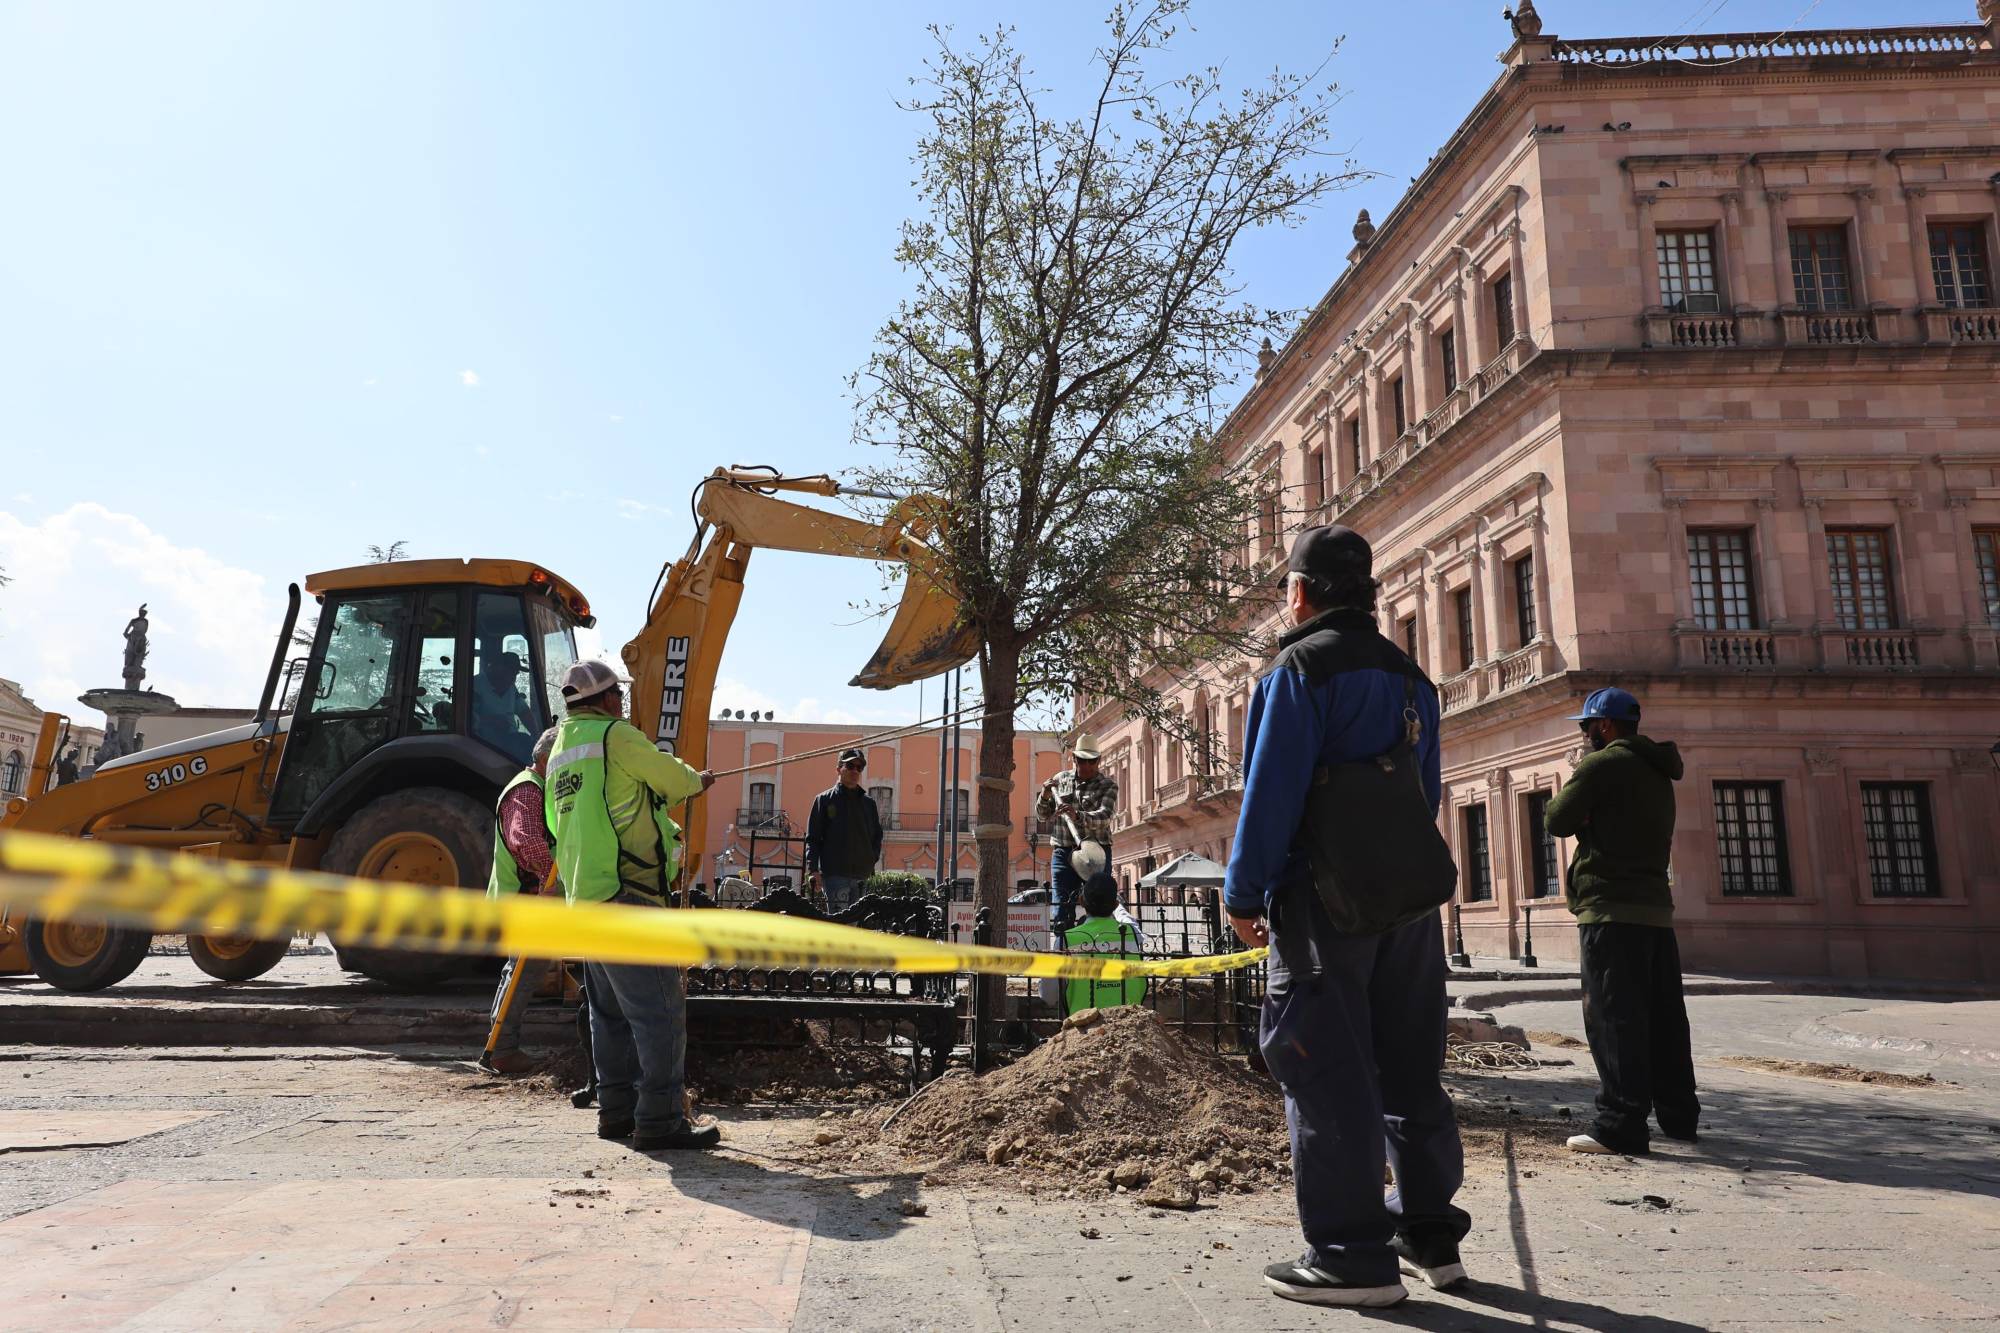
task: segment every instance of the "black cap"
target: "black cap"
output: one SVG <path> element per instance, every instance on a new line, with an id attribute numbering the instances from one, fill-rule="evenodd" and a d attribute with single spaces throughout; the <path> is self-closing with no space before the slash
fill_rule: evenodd
<path id="1" fill-rule="evenodd" d="M 866 768 L 866 761 L 864 753 L 859 748 L 851 748 L 842 752 L 839 758 L 839 766 L 843 767 L 853 764 Z"/>
<path id="2" fill-rule="evenodd" d="M 1295 539 L 1279 582 L 1283 584 L 1285 575 L 1296 573 L 1326 580 L 1342 575 L 1357 574 L 1366 577 L 1372 573 L 1372 551 L 1367 541 L 1352 529 L 1339 525 L 1328 525 L 1304 530 Z"/>

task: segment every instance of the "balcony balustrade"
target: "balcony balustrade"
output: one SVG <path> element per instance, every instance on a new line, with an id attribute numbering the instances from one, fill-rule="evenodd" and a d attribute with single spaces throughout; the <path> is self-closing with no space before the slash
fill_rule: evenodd
<path id="1" fill-rule="evenodd" d="M 1557 62 L 1575 65 L 1615 66 L 1682 61 L 1725 63 L 1758 58 L 1794 58 L 1820 56 L 1979 52 L 1985 33 L 1984 25 L 1941 25 L 1810 31 L 1750 32 L 1701 36 L 1684 34 L 1653 37 L 1627 37 L 1555 41 L 1552 54 Z"/>
<path id="2" fill-rule="evenodd" d="M 1921 666 L 1918 635 L 1909 631 L 1871 631 L 1829 630 L 1823 634 L 1823 652 L 1830 658 L 1826 665 L 1867 670 L 1910 670 Z"/>
<path id="3" fill-rule="evenodd" d="M 1931 344 L 1987 344 L 2000 343 L 2000 307 L 1966 308 L 1945 308 L 1931 307 L 1923 310 L 1920 315 L 1924 330 L 1925 342 Z"/>

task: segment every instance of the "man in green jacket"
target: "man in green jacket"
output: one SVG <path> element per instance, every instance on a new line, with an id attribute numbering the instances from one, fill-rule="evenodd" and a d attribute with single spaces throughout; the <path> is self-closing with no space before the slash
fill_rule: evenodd
<path id="1" fill-rule="evenodd" d="M 1546 808 L 1546 827 L 1553 836 L 1577 838 L 1567 882 L 1567 905 L 1579 922 L 1585 1031 L 1601 1082 L 1591 1132 L 1570 1137 L 1568 1147 L 1579 1152 L 1642 1155 L 1649 1151 L 1649 1112 L 1667 1137 L 1695 1142 L 1699 1112 L 1673 915 L 1669 868 L 1676 812 L 1673 784 L 1684 772 L 1677 748 L 1639 734 L 1640 706 L 1633 694 L 1608 687 L 1591 694 L 1577 720 L 1592 749 Z"/>
<path id="2" fill-rule="evenodd" d="M 1119 905 L 1116 879 L 1106 871 L 1098 871 L 1083 886 L 1081 898 L 1086 920 L 1063 933 L 1066 953 L 1090 953 L 1125 959 L 1143 959 L 1143 938 L 1135 928 L 1116 918 Z M 1142 1004 L 1148 986 L 1145 977 L 1113 981 L 1091 978 L 1076 978 L 1065 981 L 1064 1008 L 1066 1015 L 1090 1008 Z"/>
<path id="3" fill-rule="evenodd" d="M 612 902 L 664 908 L 677 866 L 680 829 L 666 812 L 710 787 L 714 778 L 659 750 L 623 717 L 622 687 L 610 666 L 586 660 L 571 667 L 561 687 L 568 713 L 558 730 L 545 778 L 547 822 L 555 843 L 556 866 L 569 903 Z M 585 962 L 593 1061 L 599 1098 L 598 1136 L 607 1139 L 631 1138 L 634 1148 L 712 1148 L 720 1139 L 716 1127 L 695 1127 L 685 1113 L 686 1005 L 681 972 L 675 968 Z"/>

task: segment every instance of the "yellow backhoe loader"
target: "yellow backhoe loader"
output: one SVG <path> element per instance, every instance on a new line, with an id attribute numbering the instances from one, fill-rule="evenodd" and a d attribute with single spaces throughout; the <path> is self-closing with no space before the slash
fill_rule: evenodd
<path id="1" fill-rule="evenodd" d="M 321 607 L 310 652 L 287 662 L 301 600 L 294 584 L 256 716 L 249 724 L 114 759 L 84 781 L 49 787 L 67 718 L 45 714 L 26 791 L 0 811 L 1 827 L 398 881 L 483 888 L 490 868 L 494 804 L 501 786 L 524 765 L 535 736 L 554 719 L 560 678 L 576 658 L 574 629 L 595 623 L 584 595 L 540 565 L 498 558 L 377 563 L 308 576 L 304 586 Z M 977 647 L 929 543 L 939 524 L 934 501 L 904 497 L 879 524 L 781 499 L 780 491 L 831 497 L 856 493 L 829 476 L 785 477 L 764 468 L 717 469 L 696 488 L 696 532 L 685 556 L 662 568 L 642 631 L 623 647 L 635 726 L 697 768 L 705 766 L 713 686 L 751 552 L 759 546 L 902 565 L 905 590 L 883 643 L 852 684 L 886 690 L 963 663 Z M 29 971 L 67 991 L 95 991 L 128 977 L 148 952 L 149 935 L 89 922 L 0 918 L 0 973 Z M 284 957 L 286 941 L 191 936 L 188 952 L 205 973 L 228 982 L 258 977 Z M 351 947 L 335 940 L 343 967 L 395 984 L 422 985 L 447 975 L 456 964 L 427 956 Z M 684 880 L 702 862 L 704 823 L 693 809 L 685 813 Z"/>

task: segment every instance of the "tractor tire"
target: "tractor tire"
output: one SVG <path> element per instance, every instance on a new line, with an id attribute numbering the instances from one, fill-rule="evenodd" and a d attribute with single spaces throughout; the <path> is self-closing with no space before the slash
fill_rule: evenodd
<path id="1" fill-rule="evenodd" d="M 189 935 L 187 941 L 190 957 L 197 967 L 209 976 L 225 982 L 243 982 L 265 975 L 287 955 L 290 939 L 263 940 L 236 936 L 212 936 Z"/>
<path id="2" fill-rule="evenodd" d="M 23 940 L 33 972 L 44 981 L 64 991 L 82 993 L 104 989 L 129 977 L 146 957 L 153 937 L 149 931 L 112 927 L 102 923 L 70 920 L 56 922 L 24 921 Z"/>
<path id="3" fill-rule="evenodd" d="M 319 869 L 330 873 L 429 885 L 484 889 L 490 872 L 494 821 L 492 808 L 463 793 L 435 787 L 416 787 L 383 796 L 362 807 L 333 835 L 320 859 Z M 340 966 L 400 989 L 426 989 L 470 970 L 468 959 L 347 944 L 336 937 L 332 940 Z"/>

